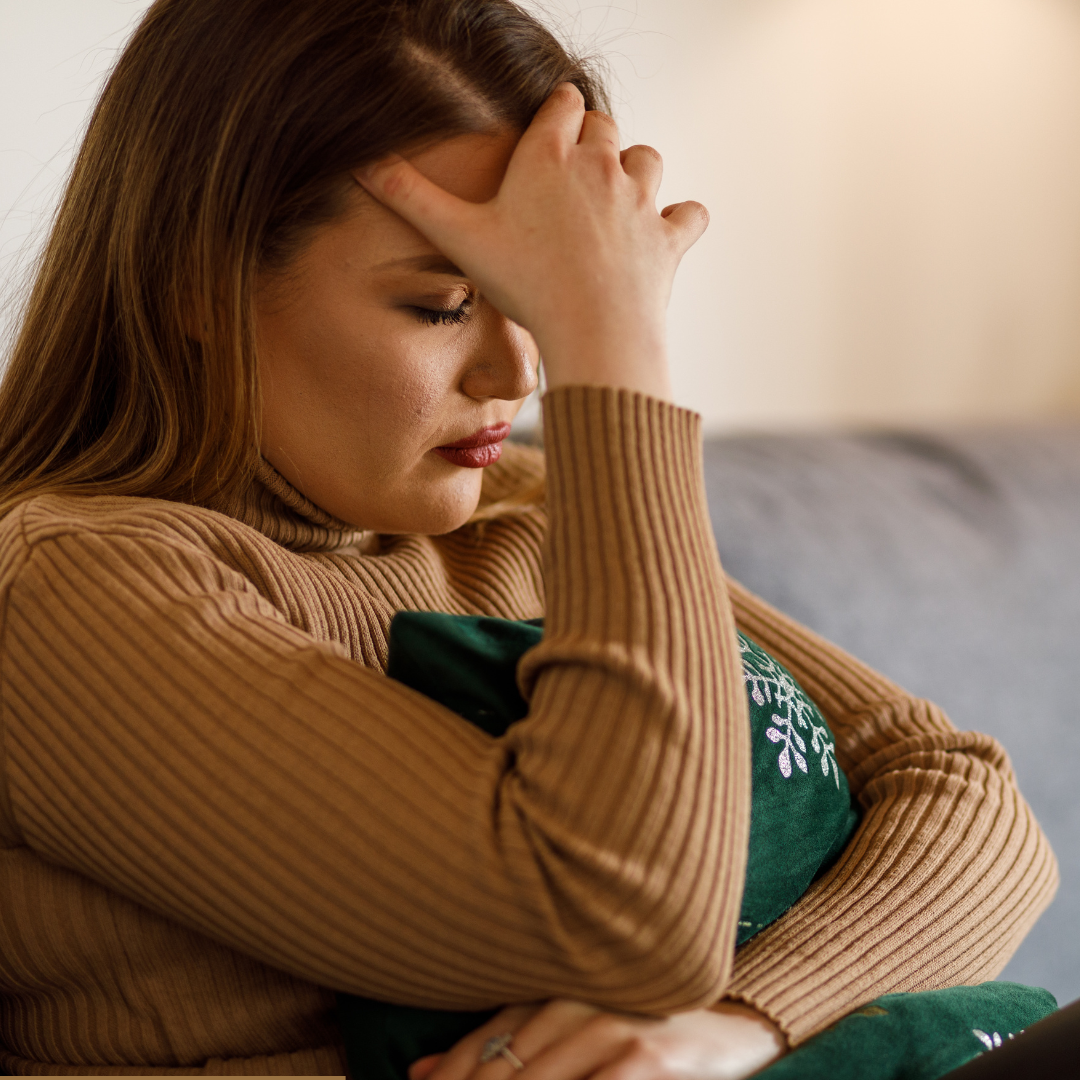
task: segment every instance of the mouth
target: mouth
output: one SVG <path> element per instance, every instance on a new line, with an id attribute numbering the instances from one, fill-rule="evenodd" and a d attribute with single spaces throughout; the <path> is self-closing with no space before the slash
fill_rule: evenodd
<path id="1" fill-rule="evenodd" d="M 483 429 L 455 442 L 433 448 L 434 452 L 447 461 L 460 467 L 471 468 L 484 468 L 498 461 L 502 452 L 502 443 L 510 433 L 511 427 L 509 423 L 503 422 Z"/>

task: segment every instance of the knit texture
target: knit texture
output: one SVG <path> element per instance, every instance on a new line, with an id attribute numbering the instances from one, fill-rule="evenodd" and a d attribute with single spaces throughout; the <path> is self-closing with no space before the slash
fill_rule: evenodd
<path id="1" fill-rule="evenodd" d="M 266 468 L 243 501 L 213 509 L 132 498 L 39 496 L 0 521 L 2 769 L 0 777 L 0 1067 L 17 1074 L 336 1074 L 344 1069 L 330 1010 L 336 990 L 412 1005 L 466 1010 L 564 994 L 623 1009 L 667 1011 L 709 1004 L 727 992 L 761 1007 L 797 1042 L 881 993 L 979 980 L 996 974 L 1054 892 L 1055 862 L 993 739 L 955 731 L 944 717 L 724 580 L 706 514 L 697 416 L 641 395 L 574 387 L 549 393 L 545 405 L 549 516 L 534 509 L 441 537 L 370 537 L 334 520 Z M 847 852 L 790 912 L 736 955 L 733 948 L 747 848 L 750 750 L 735 622 L 790 669 L 827 717 L 864 820 Z M 400 609 L 545 619 L 545 639 L 521 665 L 530 717 L 496 740 L 384 675 L 390 618 Z M 497 499 L 538 475 L 538 457 L 520 449 L 485 476 L 485 499 Z"/>

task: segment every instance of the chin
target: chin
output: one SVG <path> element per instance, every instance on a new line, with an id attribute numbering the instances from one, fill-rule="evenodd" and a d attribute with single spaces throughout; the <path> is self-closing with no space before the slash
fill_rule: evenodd
<path id="1" fill-rule="evenodd" d="M 393 531 L 400 534 L 405 533 L 434 536 L 444 535 L 452 532 L 464 526 L 475 511 L 478 500 L 474 500 L 467 506 L 453 512 L 418 513 L 409 528 L 381 531 Z"/>
<path id="2" fill-rule="evenodd" d="M 483 470 L 454 468 L 455 475 L 432 484 L 423 502 L 416 507 L 417 527 L 409 531 L 428 535 L 444 535 L 464 526 L 476 510 L 479 503 L 482 484 Z"/>
<path id="3" fill-rule="evenodd" d="M 417 485 L 418 490 L 412 491 L 388 501 L 385 507 L 357 507 L 352 514 L 336 515 L 362 528 L 382 534 L 415 534 L 436 536 L 452 532 L 466 524 L 475 511 L 479 502 L 482 477 L 469 469 L 470 476 L 449 478 L 451 482 Z"/>

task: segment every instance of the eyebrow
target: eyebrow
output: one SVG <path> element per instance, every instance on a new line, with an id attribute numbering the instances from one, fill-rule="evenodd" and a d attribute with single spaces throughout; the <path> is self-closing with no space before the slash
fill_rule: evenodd
<path id="1" fill-rule="evenodd" d="M 431 253 L 387 261 L 371 268 L 376 271 L 383 271 L 393 269 L 402 269 L 446 275 L 464 278 L 469 277 L 446 257 L 437 253 Z"/>

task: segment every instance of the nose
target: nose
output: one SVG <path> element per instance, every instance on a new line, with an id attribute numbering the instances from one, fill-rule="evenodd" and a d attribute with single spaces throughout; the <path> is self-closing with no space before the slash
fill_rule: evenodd
<path id="1" fill-rule="evenodd" d="M 462 376 L 461 390 L 469 396 L 478 400 L 494 398 L 511 401 L 523 399 L 534 391 L 538 383 L 538 350 L 530 333 L 501 314 L 488 304 L 484 304 L 480 319 L 480 332 Z"/>

